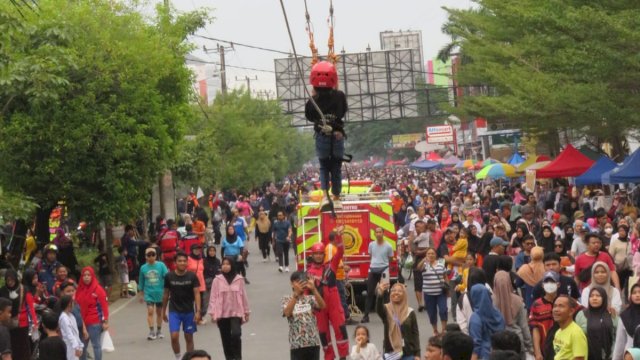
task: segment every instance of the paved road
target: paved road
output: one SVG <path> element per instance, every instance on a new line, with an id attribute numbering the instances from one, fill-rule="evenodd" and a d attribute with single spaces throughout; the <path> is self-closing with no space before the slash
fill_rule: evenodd
<path id="1" fill-rule="evenodd" d="M 251 284 L 247 286 L 250 306 L 252 311 L 250 322 L 242 327 L 243 357 L 248 360 L 257 359 L 289 359 L 288 330 L 287 321 L 281 317 L 280 302 L 283 295 L 290 293 L 288 274 L 279 274 L 275 262 L 263 263 L 258 257 L 259 252 L 255 241 L 251 241 L 249 245 L 251 253 L 249 258 L 250 266 L 247 273 Z M 168 328 L 164 326 L 165 339 L 150 341 L 146 340 L 148 329 L 146 322 L 146 307 L 136 300 L 132 301 L 121 300 L 111 305 L 111 328 L 116 351 L 105 355 L 104 359 L 174 359 L 168 337 Z M 209 323 L 204 326 L 199 326 L 198 331 L 194 336 L 196 349 L 203 349 L 209 352 L 213 359 L 224 359 L 219 332 L 214 324 Z M 381 321 L 376 314 L 372 314 L 371 321 L 368 325 L 374 343 L 381 349 L 383 328 Z M 421 346 L 425 347 L 427 339 L 431 334 L 431 328 L 428 324 L 427 314 L 418 312 Z M 411 283 L 408 289 L 410 293 L 410 307 L 417 308 Z M 354 326 L 348 326 L 349 337 L 353 340 Z M 181 345 L 184 353 L 184 342 L 182 338 Z"/>

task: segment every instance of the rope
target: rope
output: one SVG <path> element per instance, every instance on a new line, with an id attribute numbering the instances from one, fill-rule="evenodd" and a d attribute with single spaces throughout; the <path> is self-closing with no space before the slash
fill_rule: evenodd
<path id="1" fill-rule="evenodd" d="M 310 19 L 310 15 L 308 11 L 307 1 L 304 0 L 305 12 L 306 21 L 307 23 L 306 30 L 309 37 L 309 45 L 312 55 L 311 66 L 315 65 L 319 61 L 318 54 L 318 50 L 315 44 L 314 38 L 313 27 Z"/>
<path id="2" fill-rule="evenodd" d="M 309 98 L 312 104 L 320 116 L 323 126 L 327 126 L 327 121 L 322 111 L 310 93 L 306 85 L 306 81 L 305 81 L 300 63 L 299 57 L 296 50 L 288 18 L 283 0 L 280 0 L 282 10 L 290 41 L 295 61 L 299 76 L 302 81 L 303 87 L 305 92 Z M 306 0 L 305 1 L 305 7 L 306 5 Z"/>
<path id="3" fill-rule="evenodd" d="M 352 282 L 347 281 L 345 284 L 345 291 L 347 299 L 351 294 L 351 303 L 349 306 L 349 308 L 351 316 L 362 316 L 363 314 L 361 310 L 357 305 L 356 303 L 355 294 L 353 294 L 353 287 L 351 283 Z"/>
<path id="4" fill-rule="evenodd" d="M 334 9 L 333 5 L 332 0 L 330 0 L 330 9 L 329 13 L 330 13 L 328 20 L 329 27 L 328 50 L 327 58 L 331 63 L 335 65 L 338 61 L 338 57 L 335 53 L 334 44 L 335 46 L 334 35 Z"/>

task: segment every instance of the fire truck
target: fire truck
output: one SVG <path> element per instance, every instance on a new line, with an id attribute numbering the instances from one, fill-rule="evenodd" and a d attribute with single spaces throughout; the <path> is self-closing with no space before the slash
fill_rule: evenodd
<path id="1" fill-rule="evenodd" d="M 318 242 L 328 243 L 329 232 L 344 224 L 343 240 L 345 249 L 343 264 L 349 267 L 347 278 L 351 289 L 349 303 L 362 309 L 366 292 L 366 284 L 370 262 L 370 257 L 368 253 L 369 243 L 375 240 L 375 229 L 380 226 L 384 231 L 384 238 L 392 247 L 396 254 L 396 246 L 397 236 L 393 218 L 393 212 L 390 197 L 384 193 L 360 193 L 356 194 L 345 194 L 342 198 L 342 209 L 335 209 L 335 219 L 330 211 L 322 212 L 319 207 L 319 200 L 304 198 L 298 209 L 298 222 L 296 238 L 296 258 L 298 270 L 306 270 L 310 254 L 308 252 L 312 245 Z M 389 272 L 391 283 L 397 281 L 398 273 L 398 263 L 393 260 L 390 264 Z"/>

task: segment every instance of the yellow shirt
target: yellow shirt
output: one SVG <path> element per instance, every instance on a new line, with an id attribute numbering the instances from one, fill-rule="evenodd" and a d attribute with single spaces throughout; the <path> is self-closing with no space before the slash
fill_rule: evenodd
<path id="1" fill-rule="evenodd" d="M 586 336 L 582 329 L 574 322 L 572 320 L 571 324 L 564 329 L 560 329 L 556 332 L 553 343 L 555 354 L 554 360 L 572 360 L 578 357 L 582 357 L 587 360 L 588 348 Z"/>
<path id="2" fill-rule="evenodd" d="M 325 247 L 325 259 L 324 264 L 329 263 L 333 257 L 337 252 L 338 248 L 330 243 Z M 344 266 L 342 261 L 340 261 L 336 275 L 336 279 L 339 280 L 345 280 L 345 275 Z"/>

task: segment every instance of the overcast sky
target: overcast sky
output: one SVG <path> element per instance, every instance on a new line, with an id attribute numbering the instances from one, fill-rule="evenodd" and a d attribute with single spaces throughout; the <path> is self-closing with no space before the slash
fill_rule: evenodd
<path id="1" fill-rule="evenodd" d="M 333 0 L 336 24 L 335 33 L 335 47 L 337 52 L 344 48 L 347 53 L 363 52 L 370 43 L 372 50 L 380 50 L 379 33 L 386 30 L 422 30 L 424 56 L 426 61 L 436 56 L 439 49 L 450 40 L 440 30 L 447 17 L 442 7 L 467 8 L 472 5 L 472 0 Z M 211 8 L 215 20 L 198 34 L 226 40 L 286 51 L 290 51 L 291 47 L 279 0 L 171 0 L 172 5 L 181 11 L 204 7 Z M 237 47 L 234 52 L 229 52 L 226 58 L 227 64 L 273 71 L 274 67 L 273 59 L 285 56 L 268 52 Z M 284 0 L 298 54 L 309 55 L 308 39 L 305 29 L 304 0 Z M 327 50 L 328 27 L 326 22 L 329 12 L 329 0 L 307 0 L 310 16 L 315 29 L 316 44 L 321 55 L 326 54 Z M 245 81 L 237 81 L 236 76 L 240 78 L 257 76 L 258 80 L 252 82 L 252 90 L 275 89 L 275 77 L 273 73 L 268 73 L 228 68 L 227 85 L 232 88 L 244 85 Z M 214 49 L 217 43 L 194 37 L 192 41 L 201 49 L 203 45 Z M 199 50 L 193 53 L 206 60 L 218 61 L 218 54 L 206 54 Z"/>

